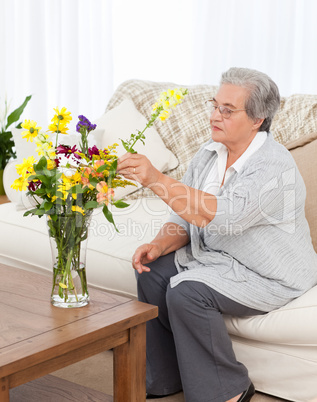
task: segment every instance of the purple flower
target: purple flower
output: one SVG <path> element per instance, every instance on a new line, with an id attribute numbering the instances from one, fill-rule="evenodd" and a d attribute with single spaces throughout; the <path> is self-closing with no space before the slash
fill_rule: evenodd
<path id="1" fill-rule="evenodd" d="M 82 134 L 86 133 L 86 132 L 88 133 L 96 128 L 96 124 L 92 124 L 85 116 L 81 115 L 78 116 L 79 120 L 76 126 L 76 131 Z"/>
<path id="2" fill-rule="evenodd" d="M 77 148 L 76 150 L 76 145 L 75 145 L 72 147 L 65 145 L 59 145 L 56 149 L 56 154 L 62 154 L 66 156 L 68 159 L 72 154 L 74 157 L 78 157 L 77 153 L 76 155 Z"/>
<path id="3" fill-rule="evenodd" d="M 94 146 L 88 149 L 88 151 L 91 158 L 94 155 L 99 155 L 99 150 L 95 144 Z"/>
<path id="4" fill-rule="evenodd" d="M 35 182 L 33 181 L 29 182 L 28 187 L 29 190 L 33 192 L 34 192 L 38 189 L 41 184 L 41 181 L 39 180 L 35 181 Z"/>

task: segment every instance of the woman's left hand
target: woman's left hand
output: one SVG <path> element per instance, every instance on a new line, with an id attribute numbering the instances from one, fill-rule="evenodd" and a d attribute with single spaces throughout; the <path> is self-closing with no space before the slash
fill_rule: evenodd
<path id="1" fill-rule="evenodd" d="M 147 187 L 153 184 L 158 182 L 159 177 L 161 174 L 152 164 L 146 156 L 139 154 L 135 154 L 127 153 L 118 159 L 117 169 L 117 173 L 124 176 L 127 179 L 134 180 L 140 183 L 142 186 Z"/>

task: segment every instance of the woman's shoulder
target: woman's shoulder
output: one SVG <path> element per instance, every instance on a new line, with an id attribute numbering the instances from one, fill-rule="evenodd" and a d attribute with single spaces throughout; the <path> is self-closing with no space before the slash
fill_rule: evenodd
<path id="1" fill-rule="evenodd" d="M 271 132 L 269 132 L 266 140 L 262 146 L 251 156 L 253 162 L 257 160 L 262 164 L 270 166 L 277 166 L 277 165 L 285 167 L 295 167 L 296 165 L 294 160 L 291 154 L 285 146 L 275 140 Z"/>
<path id="2" fill-rule="evenodd" d="M 256 176 L 257 185 L 260 186 L 264 183 L 268 183 L 272 180 L 277 181 L 281 180 L 284 183 L 296 183 L 296 187 L 303 188 L 304 184 L 297 166 L 296 163 L 291 154 L 284 146 L 276 141 L 271 133 L 268 133 L 268 138 L 260 148 L 248 159 L 240 173 L 240 177 L 246 177 L 254 180 Z"/>

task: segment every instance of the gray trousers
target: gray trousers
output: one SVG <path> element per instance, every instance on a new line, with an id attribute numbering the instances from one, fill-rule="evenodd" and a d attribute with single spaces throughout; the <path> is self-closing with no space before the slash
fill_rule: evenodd
<path id="1" fill-rule="evenodd" d="M 178 273 L 173 260 L 175 253 L 170 253 L 149 264 L 151 269 L 149 273 L 136 274 L 139 300 L 159 306 L 159 316 L 147 323 L 147 339 L 146 354 L 147 358 L 146 377 L 147 392 L 156 395 L 166 395 L 183 390 L 186 402 L 224 402 L 246 390 L 250 384 L 247 370 L 244 365 L 237 361 L 232 347 L 232 343 L 223 320 L 223 314 L 238 316 L 251 316 L 265 313 L 242 305 L 222 295 L 203 283 L 192 281 L 184 281 L 172 289 L 169 284 L 170 278 Z"/>

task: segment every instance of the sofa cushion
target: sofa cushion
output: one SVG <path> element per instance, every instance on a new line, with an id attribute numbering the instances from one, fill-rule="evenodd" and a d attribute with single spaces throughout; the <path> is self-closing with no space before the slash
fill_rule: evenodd
<path id="1" fill-rule="evenodd" d="M 303 136 L 296 140 L 291 141 L 285 144 L 285 145 L 290 151 L 297 165 L 306 185 L 306 193 L 305 214 L 310 227 L 311 236 L 315 251 L 317 252 L 317 206 L 316 202 L 317 198 L 317 182 L 316 178 L 317 166 L 317 132 Z"/>
<path id="2" fill-rule="evenodd" d="M 273 133 L 275 139 L 279 142 L 285 145 L 287 142 L 292 141 L 306 135 L 317 132 L 317 95 L 297 94 L 284 98 L 282 98 L 280 107 L 273 120 L 271 130 Z"/>
<path id="3" fill-rule="evenodd" d="M 102 140 L 101 142 L 102 148 L 106 148 L 114 143 L 118 144 L 116 151 L 119 157 L 126 153 L 121 141 L 129 139 L 131 134 L 137 134 L 137 130 L 143 130 L 146 126 L 148 122 L 146 118 L 138 111 L 131 100 L 126 99 L 116 107 L 110 110 L 95 121 L 99 130 L 103 130 Z M 137 142 L 134 148 L 138 153 L 146 155 L 152 163 L 159 171 L 164 172 L 176 168 L 178 164 L 177 158 L 165 145 L 155 128 L 152 126 L 145 131 L 145 145 L 140 141 Z M 115 189 L 115 199 L 121 198 L 130 193 L 135 191 L 140 186 L 136 181 L 135 183 L 138 187 L 131 186 Z"/>
<path id="4" fill-rule="evenodd" d="M 315 318 L 317 315 L 317 285 L 303 295 L 282 307 L 260 316 L 246 317 L 242 318 L 227 316 L 225 318 L 226 325 L 230 334 L 259 342 L 265 342 L 273 344 L 317 346 L 317 321 Z M 307 331 L 307 323 L 309 323 L 309 331 Z"/>

